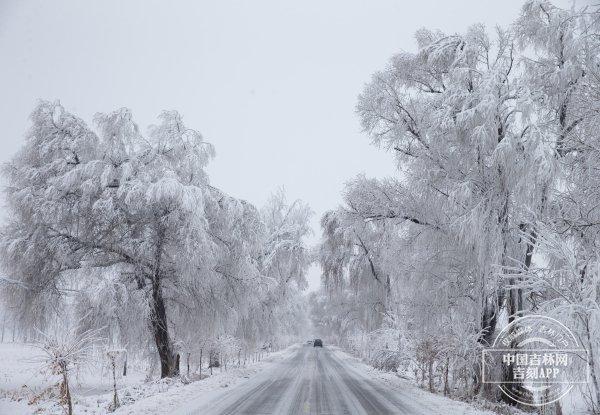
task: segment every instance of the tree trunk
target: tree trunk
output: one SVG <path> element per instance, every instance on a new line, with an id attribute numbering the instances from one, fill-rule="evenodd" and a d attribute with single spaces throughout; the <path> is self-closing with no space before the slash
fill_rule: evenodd
<path id="1" fill-rule="evenodd" d="M 493 342 L 493 338 L 496 328 L 498 312 L 497 311 L 497 304 L 500 302 L 498 297 L 503 297 L 503 293 L 499 292 L 494 295 L 486 297 L 482 312 L 481 327 L 481 334 L 478 339 L 478 343 L 480 343 L 482 347 L 490 347 Z M 483 361 L 479 361 L 475 368 L 474 379 L 474 395 L 483 392 L 486 397 L 490 398 L 493 394 L 491 384 L 483 384 L 483 379 L 481 379 Z"/>
<path id="2" fill-rule="evenodd" d="M 68 379 L 67 371 L 66 367 L 61 367 L 62 374 L 63 378 L 63 382 L 61 386 L 61 393 L 63 401 L 67 406 L 67 415 L 73 415 L 73 410 L 71 397 Z"/>
<path id="3" fill-rule="evenodd" d="M 511 288 L 506 299 L 506 307 L 509 318 L 509 324 L 513 323 L 516 317 L 520 315 L 522 311 L 522 291 L 519 289 Z M 502 384 L 508 389 L 511 390 L 516 394 L 524 394 L 523 397 L 527 393 L 522 384 L 515 381 L 514 370 L 515 365 L 509 365 L 502 363 L 502 380 L 507 383 Z M 509 405 L 520 407 L 520 404 L 507 395 L 503 393 L 501 396 L 502 401 Z M 510 330 L 509 335 L 519 330 L 519 325 L 513 325 Z M 510 346 L 511 349 L 518 349 L 517 341 L 513 340 Z M 514 283 L 511 279 L 511 284 Z"/>
<path id="4" fill-rule="evenodd" d="M 513 279 L 509 280 L 511 287 L 506 298 L 506 308 L 508 316 L 508 320 L 509 324 L 513 323 L 515 319 L 521 316 L 523 311 L 523 294 L 522 289 L 514 286 L 520 282 L 521 278 L 517 276 L 517 280 Z M 503 364 L 502 371 L 503 377 L 503 381 L 508 382 L 504 386 L 515 391 L 515 393 L 526 393 L 521 383 L 515 383 L 514 374 L 514 365 L 509 365 Z M 527 272 L 530 267 L 537 237 L 535 226 L 529 231 L 529 237 L 526 243 L 525 256 L 524 260 L 523 273 Z M 516 402 L 505 394 L 501 395 L 503 401 L 508 404 L 518 406 Z M 511 334 L 519 330 L 519 326 L 515 325 L 511 327 Z M 511 342 L 511 349 L 517 349 L 517 343 Z M 519 227 L 522 232 L 525 232 L 526 226 L 522 224 Z"/>
<path id="5" fill-rule="evenodd" d="M 444 396 L 448 396 L 449 394 L 449 357 L 447 357 L 445 366 L 444 371 L 444 391 L 443 389 Z"/>
<path id="6" fill-rule="evenodd" d="M 433 359 L 429 359 L 428 364 L 428 369 L 429 387 L 429 391 L 433 393 L 434 392 L 435 392 L 434 386 L 433 363 Z"/>
<path id="7" fill-rule="evenodd" d="M 151 315 L 151 324 L 155 341 L 160 359 L 161 367 L 161 378 L 172 377 L 177 374 L 176 360 L 169 335 L 167 323 L 167 318 L 164 300 L 162 294 L 162 290 L 160 284 L 160 277 L 156 274 L 153 279 L 152 286 Z"/>
<path id="8" fill-rule="evenodd" d="M 119 402 L 118 398 L 116 380 L 116 355 L 111 358 L 112 369 L 113 385 L 113 402 L 112 411 L 116 410 L 119 406 Z"/>
<path id="9" fill-rule="evenodd" d="M 190 360 L 191 354 L 189 351 L 187 354 L 187 374 L 188 378 L 190 374 Z"/>

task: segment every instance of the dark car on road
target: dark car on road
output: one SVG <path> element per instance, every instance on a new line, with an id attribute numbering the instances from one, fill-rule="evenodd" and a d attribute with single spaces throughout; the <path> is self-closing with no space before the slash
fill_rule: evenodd
<path id="1" fill-rule="evenodd" d="M 313 347 L 323 347 L 323 344 L 321 339 L 315 339 L 313 343 Z"/>

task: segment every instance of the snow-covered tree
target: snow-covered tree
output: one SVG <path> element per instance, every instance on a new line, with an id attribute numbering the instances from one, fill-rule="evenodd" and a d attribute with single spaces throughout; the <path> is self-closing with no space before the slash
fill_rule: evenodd
<path id="1" fill-rule="evenodd" d="M 304 277 L 309 259 L 303 240 L 308 231 L 308 208 L 299 201 L 288 207 L 279 195 L 279 205 L 267 208 L 265 216 L 249 203 L 231 197 L 210 185 L 204 168 L 214 155 L 214 150 L 197 131 L 187 128 L 177 112 L 165 110 L 144 137 L 127 109 L 95 116 L 95 129 L 90 129 L 82 120 L 67 112 L 59 103 L 41 102 L 31 115 L 32 125 L 23 148 L 5 168 L 10 219 L 1 232 L 3 267 L 13 284 L 3 284 L 3 294 L 23 319 L 24 327 L 44 327 L 66 318 L 78 319 L 83 330 L 106 326 L 111 343 L 137 351 L 153 343 L 160 360 L 162 377 L 179 374 L 180 348 L 188 350 L 194 342 L 235 334 L 244 322 L 269 325 L 267 332 L 256 329 L 251 336 L 279 335 L 277 317 L 266 314 L 285 313 L 305 284 Z"/>
<path id="2" fill-rule="evenodd" d="M 568 283 L 570 288 L 589 287 L 595 279 L 598 188 L 596 174 L 600 89 L 598 85 L 599 13 L 597 6 L 563 11 L 547 1 L 526 1 L 519 17 L 508 29 L 497 28 L 492 37 L 481 24 L 472 26 L 463 34 L 446 34 L 421 28 L 416 34 L 418 51 L 395 54 L 385 69 L 375 74 L 359 97 L 357 111 L 364 129 L 375 145 L 396 154 L 399 172 L 397 178 L 377 180 L 358 177 L 347 185 L 342 206 L 325 214 L 322 220 L 323 237 L 319 252 L 327 292 L 312 298 L 312 305 L 335 315 L 315 319 L 343 342 L 370 345 L 356 339 L 394 329 L 398 335 L 397 345 L 418 368 L 425 349 L 449 381 L 464 380 L 464 393 L 481 392 L 493 400 L 499 396 L 480 383 L 477 349 L 490 345 L 498 329 L 519 316 L 543 306 L 548 312 L 560 302 L 550 288 L 539 289 L 539 274 L 554 275 L 547 284 Z M 596 331 L 597 318 L 588 294 L 579 293 L 577 305 L 563 299 L 572 311 L 584 341 L 586 325 Z M 575 272 L 564 273 L 565 252 L 575 252 Z M 589 394 L 597 403 L 597 391 Z M 557 246 L 542 241 L 561 241 Z M 434 339 L 443 338 L 444 348 Z"/>

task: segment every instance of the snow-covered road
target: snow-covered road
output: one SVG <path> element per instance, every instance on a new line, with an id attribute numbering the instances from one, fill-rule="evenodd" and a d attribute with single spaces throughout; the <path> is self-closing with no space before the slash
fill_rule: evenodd
<path id="1" fill-rule="evenodd" d="M 346 360 L 342 360 L 332 349 L 305 346 L 298 348 L 296 353 L 244 383 L 215 397 L 212 401 L 196 407 L 191 401 L 184 413 L 208 415 L 274 414 L 278 415 L 291 414 L 350 414 L 355 415 L 390 414 L 431 415 L 433 408 L 419 403 L 410 395 L 401 393 L 375 380 L 368 378 Z"/>

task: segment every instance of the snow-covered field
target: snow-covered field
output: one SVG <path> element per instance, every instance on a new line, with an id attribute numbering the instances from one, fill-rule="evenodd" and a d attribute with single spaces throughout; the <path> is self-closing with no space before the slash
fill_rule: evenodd
<path id="1" fill-rule="evenodd" d="M 42 351 L 30 344 L 22 343 L 1 343 L 0 348 L 0 414 L 62 413 L 61 409 L 53 405 L 56 400 L 53 396 L 58 390 L 55 386 L 59 382 L 59 378 L 44 371 L 39 361 Z M 103 395 L 108 394 L 111 389 L 112 381 L 107 368 L 99 364 L 91 364 L 84 369 L 71 373 L 70 380 L 73 395 L 77 403 L 86 406 L 93 406 L 102 409 L 106 400 Z M 118 387 L 123 388 L 142 383 L 145 375 L 131 364 L 127 376 L 118 378 Z"/>
<path id="2" fill-rule="evenodd" d="M 246 367 L 231 367 L 227 370 L 215 369 L 212 376 L 206 377 L 208 370 L 203 368 L 203 381 L 184 382 L 179 379 L 156 380 L 148 382 L 144 381 L 145 374 L 141 370 L 130 369 L 126 377 L 120 376 L 117 381 L 121 406 L 114 414 L 171 414 L 173 409 L 192 399 L 200 404 L 239 382 L 252 376 L 293 353 L 296 345 L 289 348 L 271 353 L 258 362 L 247 362 Z M 35 400 L 44 390 L 58 381 L 55 377 L 40 373 L 39 365 L 33 361 L 40 351 L 30 345 L 19 343 L 0 344 L 0 415 L 64 414 L 64 410 L 56 404 L 56 398 L 45 395 Z M 108 371 L 95 368 L 91 368 L 75 375 L 72 382 L 75 414 L 106 414 L 112 398 L 111 389 L 111 380 Z"/>

